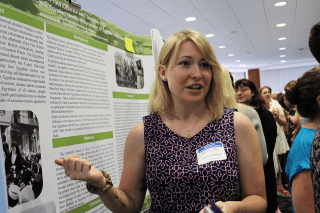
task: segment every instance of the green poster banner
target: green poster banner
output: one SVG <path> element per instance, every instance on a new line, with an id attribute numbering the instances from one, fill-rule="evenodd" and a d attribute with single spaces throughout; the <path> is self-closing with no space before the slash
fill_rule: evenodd
<path id="1" fill-rule="evenodd" d="M 11 13 L 15 13 L 15 15 L 11 15 L 9 18 L 35 27 L 43 30 L 43 23 L 41 29 L 38 25 L 44 22 L 52 26 L 69 31 L 77 35 L 81 35 L 85 39 L 90 39 L 105 44 L 110 45 L 128 52 L 129 53 L 141 55 L 152 55 L 152 45 L 151 36 L 143 36 L 130 33 L 113 24 L 94 15 L 84 10 L 79 11 L 75 11 L 69 8 L 69 3 L 65 0 L 0 0 L 0 16 L 8 17 L 3 12 L 7 9 L 11 9 Z"/>
<path id="2" fill-rule="evenodd" d="M 75 136 L 60 138 L 55 138 L 52 140 L 53 146 L 53 148 L 63 147 L 68 146 L 86 143 L 102 140 L 113 138 L 113 133 L 111 130 L 110 132 L 106 132 L 90 134 Z"/>
<path id="3" fill-rule="evenodd" d="M 59 36 L 63 37 L 80 42 L 93 47 L 106 51 L 108 51 L 108 47 L 105 43 L 97 42 L 96 40 L 88 39 L 88 38 L 63 29 L 57 27 L 50 24 L 47 24 L 46 27 L 47 32 L 52 33 Z"/>
<path id="4" fill-rule="evenodd" d="M 100 198 L 99 197 L 95 199 L 72 210 L 67 212 L 68 213 L 84 213 L 100 205 L 101 204 L 103 204 Z"/>
<path id="5" fill-rule="evenodd" d="M 122 99 L 129 99 L 144 100 L 148 100 L 149 98 L 149 94 L 139 94 L 129 93 L 117 92 L 113 92 L 113 98 Z"/>
<path id="6" fill-rule="evenodd" d="M 42 30 L 44 30 L 44 22 L 19 12 L 18 11 L 7 8 L 0 5 L 0 16 L 2 16 L 22 23 L 33 27 Z"/>

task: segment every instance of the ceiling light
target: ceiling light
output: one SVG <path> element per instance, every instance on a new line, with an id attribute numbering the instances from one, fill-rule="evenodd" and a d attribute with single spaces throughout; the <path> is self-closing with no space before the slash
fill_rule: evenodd
<path id="1" fill-rule="evenodd" d="M 230 31 L 229 34 L 233 34 L 237 33 L 237 31 Z"/>
<path id="2" fill-rule="evenodd" d="M 287 5 L 286 4 L 286 2 L 278 2 L 274 4 L 276 5 L 274 6 L 278 6 L 276 7 L 281 6 Z"/>
<path id="3" fill-rule="evenodd" d="M 286 37 L 280 37 L 282 38 L 278 38 L 278 40 L 286 40 Z"/>
<path id="4" fill-rule="evenodd" d="M 240 60 L 236 60 L 235 62 L 240 62 Z"/>
<path id="5" fill-rule="evenodd" d="M 189 21 L 195 21 L 197 19 L 194 17 L 189 17 L 184 20 L 191 22 Z"/>
<path id="6" fill-rule="evenodd" d="M 213 34 L 207 34 L 206 37 L 213 37 L 215 35 Z"/>
<path id="7" fill-rule="evenodd" d="M 287 25 L 284 23 L 280 23 L 275 26 L 277 27 L 283 27 Z"/>
<path id="8" fill-rule="evenodd" d="M 226 46 L 219 46 L 219 48 L 226 48 Z"/>
<path id="9" fill-rule="evenodd" d="M 280 55 L 280 57 L 286 57 L 286 55 Z"/>
<path id="10" fill-rule="evenodd" d="M 286 60 L 281 60 L 281 64 L 282 63 L 286 62 Z"/>
<path id="11" fill-rule="evenodd" d="M 234 56 L 234 54 L 228 54 L 228 56 Z"/>
<path id="12" fill-rule="evenodd" d="M 281 48 L 278 49 L 280 50 L 285 50 L 286 48 L 285 47 L 281 47 Z"/>

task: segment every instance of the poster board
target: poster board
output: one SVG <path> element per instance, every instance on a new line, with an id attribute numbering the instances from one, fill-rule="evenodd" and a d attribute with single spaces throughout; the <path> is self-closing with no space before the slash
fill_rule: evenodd
<path id="1" fill-rule="evenodd" d="M 148 113 L 148 99 L 154 79 L 154 66 L 151 37 L 132 34 L 84 10 L 78 12 L 69 8 L 68 0 L 0 0 L 0 123 L 2 144 L 6 144 L 0 156 L 1 174 L 0 189 L 0 212 L 60 212 L 111 212 L 104 207 L 98 196 L 87 192 L 84 182 L 70 180 L 64 173 L 63 169 L 54 163 L 54 159 L 76 154 L 90 161 L 97 169 L 107 171 L 111 176 L 115 187 L 119 185 L 122 171 L 124 143 L 129 130 Z M 11 160 L 7 161 L 7 156 L 13 156 Z"/>

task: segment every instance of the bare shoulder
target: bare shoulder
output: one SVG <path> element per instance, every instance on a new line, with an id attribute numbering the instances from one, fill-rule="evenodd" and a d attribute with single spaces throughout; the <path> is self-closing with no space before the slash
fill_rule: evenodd
<path id="1" fill-rule="evenodd" d="M 144 125 L 142 120 L 141 122 L 140 122 L 133 127 L 130 131 L 128 135 L 128 138 L 135 140 L 138 139 L 138 140 L 142 138 L 143 140 L 144 136 Z"/>
<path id="2" fill-rule="evenodd" d="M 258 137 L 252 122 L 251 121 L 247 116 L 241 113 L 237 112 L 235 112 L 234 115 L 234 126 L 236 141 L 237 146 L 240 145 L 244 144 L 251 143 L 251 141 L 257 139 L 258 142 Z"/>
<path id="3" fill-rule="evenodd" d="M 130 149 L 132 152 L 132 150 L 143 149 L 140 151 L 144 151 L 144 128 L 143 121 L 141 121 L 132 128 L 129 133 L 126 140 L 126 147 Z"/>
<path id="4" fill-rule="evenodd" d="M 252 123 L 251 121 L 247 116 L 242 113 L 238 112 L 234 112 L 234 123 L 235 129 L 241 128 L 239 129 L 245 128 L 247 128 L 254 125 Z"/>

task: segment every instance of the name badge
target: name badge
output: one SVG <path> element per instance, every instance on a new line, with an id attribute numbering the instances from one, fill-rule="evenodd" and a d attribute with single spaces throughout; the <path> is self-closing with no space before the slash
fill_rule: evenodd
<path id="1" fill-rule="evenodd" d="M 223 144 L 220 142 L 216 143 L 212 143 L 202 147 L 196 151 L 197 155 L 198 163 L 199 165 L 208 163 L 209 162 L 213 161 L 226 160 L 227 158 L 224 148 Z"/>

